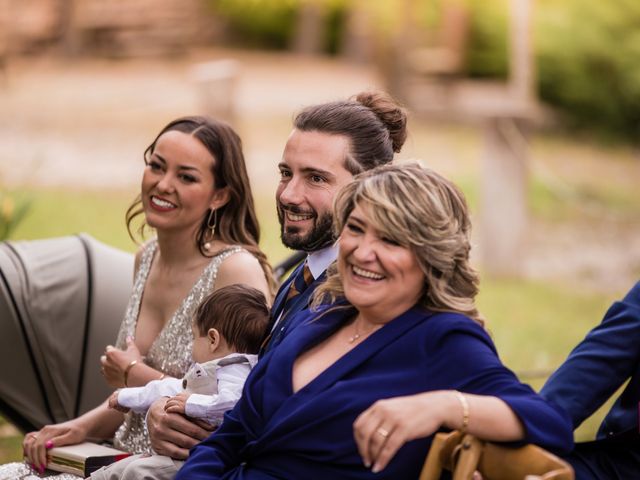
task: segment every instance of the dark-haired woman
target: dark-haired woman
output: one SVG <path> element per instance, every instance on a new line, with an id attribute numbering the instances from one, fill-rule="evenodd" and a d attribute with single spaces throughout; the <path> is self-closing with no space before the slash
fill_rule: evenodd
<path id="1" fill-rule="evenodd" d="M 133 292 L 115 346 L 108 346 L 101 359 L 103 375 L 111 387 L 140 386 L 152 380 L 167 376 L 181 377 L 191 364 L 192 331 L 190 325 L 192 313 L 206 294 L 225 285 L 241 283 L 256 287 L 271 299 L 274 283 L 265 255 L 258 248 L 259 230 L 240 139 L 229 125 L 205 117 L 184 117 L 168 123 L 145 152 L 145 167 L 141 185 L 141 194 L 127 212 L 127 224 L 130 230 L 132 219 L 144 213 L 145 225 L 155 230 L 156 237 L 145 244 L 136 255 Z M 143 416 L 132 414 L 125 416 L 107 408 L 106 402 L 81 416 L 60 424 L 50 425 L 26 435 L 23 444 L 27 464 L 11 464 L 0 467 L 0 478 L 19 478 L 45 470 L 47 450 L 53 447 L 78 443 L 88 439 L 104 439 L 114 437 L 115 446 L 133 453 L 141 453 L 151 450 Z M 204 427 L 197 436 L 204 438 L 208 433 Z M 58 478 L 73 478 L 65 474 Z"/>

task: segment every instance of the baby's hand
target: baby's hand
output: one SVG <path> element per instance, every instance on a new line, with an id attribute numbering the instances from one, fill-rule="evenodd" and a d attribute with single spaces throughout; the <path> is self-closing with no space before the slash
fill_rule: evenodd
<path id="1" fill-rule="evenodd" d="M 178 413 L 186 416 L 186 402 L 190 395 L 189 393 L 183 392 L 173 397 L 169 398 L 165 405 L 165 411 L 168 413 Z"/>
<path id="2" fill-rule="evenodd" d="M 126 407 L 121 406 L 118 402 L 118 390 L 117 390 L 113 392 L 109 398 L 108 403 L 109 408 L 125 413 L 129 412 L 130 409 Z"/>

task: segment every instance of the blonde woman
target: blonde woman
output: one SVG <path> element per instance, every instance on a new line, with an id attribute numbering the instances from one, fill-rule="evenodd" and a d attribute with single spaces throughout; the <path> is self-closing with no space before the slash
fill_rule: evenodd
<path id="1" fill-rule="evenodd" d="M 279 346 L 263 358 L 247 381 L 243 397 L 214 434 L 193 449 L 177 480 L 309 478 L 376 479 L 417 478 L 434 433 L 440 429 L 464 429 L 485 440 L 534 442 L 552 450 L 568 450 L 572 443 L 571 425 L 564 414 L 550 405 L 501 364 L 474 303 L 479 278 L 469 264 L 469 220 L 464 197 L 454 185 L 432 171 L 413 165 L 378 167 L 357 177 L 338 194 L 334 205 L 339 251 L 336 267 L 329 272 L 327 282 L 316 291 L 317 312 L 301 312 L 290 325 L 291 330 Z"/>

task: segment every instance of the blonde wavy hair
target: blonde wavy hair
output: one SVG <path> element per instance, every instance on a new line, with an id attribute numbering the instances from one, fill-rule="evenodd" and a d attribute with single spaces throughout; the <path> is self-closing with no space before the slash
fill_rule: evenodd
<path id="1" fill-rule="evenodd" d="M 478 274 L 469 263 L 471 225 L 464 195 L 454 184 L 435 172 L 416 163 L 397 165 L 383 165 L 358 175 L 338 193 L 334 201 L 334 227 L 338 236 L 356 205 L 364 209 L 368 219 L 381 236 L 388 238 L 409 249 L 413 252 L 425 276 L 424 291 L 418 303 L 429 310 L 437 312 L 458 312 L 466 315 L 482 325 L 484 321 L 475 304 L 479 281 Z M 317 289 L 314 295 L 314 306 L 344 298 L 344 290 L 340 276 L 334 263 L 327 273 L 327 281 Z"/>

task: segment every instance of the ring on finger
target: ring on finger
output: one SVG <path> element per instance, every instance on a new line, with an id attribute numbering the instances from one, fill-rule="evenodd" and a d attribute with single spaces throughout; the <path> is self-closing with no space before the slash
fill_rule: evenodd
<path id="1" fill-rule="evenodd" d="M 386 439 L 389 436 L 390 432 L 385 429 L 381 427 L 379 427 L 376 431 L 376 433 L 380 435 L 384 438 Z"/>

